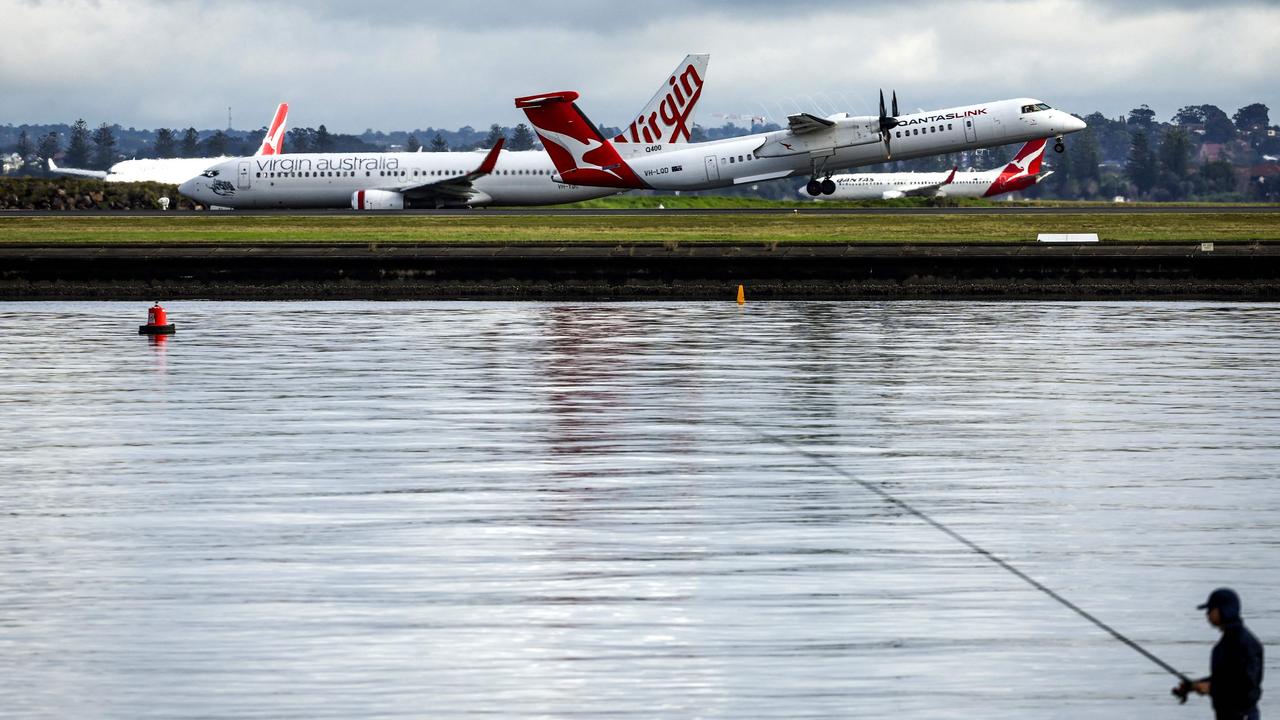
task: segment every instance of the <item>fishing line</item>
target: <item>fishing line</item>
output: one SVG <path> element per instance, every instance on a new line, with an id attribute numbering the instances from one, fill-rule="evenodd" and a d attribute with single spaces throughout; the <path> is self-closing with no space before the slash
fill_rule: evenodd
<path id="1" fill-rule="evenodd" d="M 841 477 L 857 484 L 891 504 L 918 518 L 1042 592 L 1131 648 L 1183 682 L 1191 682 L 1188 677 L 1120 632 L 1003 559 L 992 553 L 946 525 L 938 521 L 875 484 L 861 479 L 849 473 L 822 456 L 808 451 L 784 439 L 747 426 L 740 426 L 757 434 L 761 437 L 807 459 Z"/>

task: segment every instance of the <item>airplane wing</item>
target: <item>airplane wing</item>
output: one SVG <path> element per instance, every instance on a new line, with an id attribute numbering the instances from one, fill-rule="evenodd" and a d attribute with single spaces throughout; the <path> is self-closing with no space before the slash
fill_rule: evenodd
<path id="1" fill-rule="evenodd" d="M 904 188 L 899 189 L 902 195 L 907 197 L 918 196 L 933 196 L 945 186 L 953 183 L 958 169 L 958 165 L 951 172 L 946 179 L 939 183 L 920 187 L 916 187 L 908 189 Z"/>
<path id="2" fill-rule="evenodd" d="M 435 182 L 414 184 L 397 188 L 405 197 L 414 200 L 469 200 L 474 192 L 474 181 L 492 173 L 505 141 L 501 137 L 489 151 L 476 169 L 463 175 L 443 179 Z"/>
<path id="3" fill-rule="evenodd" d="M 48 161 L 48 167 L 49 171 L 56 174 L 97 179 L 104 179 L 108 176 L 108 172 L 102 171 L 90 170 L 58 167 L 51 157 Z"/>
<path id="4" fill-rule="evenodd" d="M 827 129 L 835 125 L 834 121 L 818 117 L 808 113 L 802 113 L 788 116 L 789 130 L 796 135 Z"/>

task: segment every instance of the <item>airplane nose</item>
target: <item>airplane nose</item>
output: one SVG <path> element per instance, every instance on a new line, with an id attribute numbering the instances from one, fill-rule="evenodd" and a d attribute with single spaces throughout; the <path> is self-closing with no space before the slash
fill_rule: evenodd
<path id="1" fill-rule="evenodd" d="M 1082 120 L 1071 115 L 1064 113 L 1065 117 L 1065 132 L 1070 133 L 1081 131 L 1087 128 L 1087 124 Z"/>
<path id="2" fill-rule="evenodd" d="M 197 182 L 194 178 L 184 182 L 179 187 L 179 192 L 180 194 L 193 199 L 200 200 L 196 193 L 197 193 Z"/>

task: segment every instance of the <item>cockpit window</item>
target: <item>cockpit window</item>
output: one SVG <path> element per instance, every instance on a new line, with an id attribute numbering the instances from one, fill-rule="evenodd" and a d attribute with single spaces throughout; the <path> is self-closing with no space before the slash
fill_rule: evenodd
<path id="1" fill-rule="evenodd" d="M 1051 107 L 1044 103 L 1039 103 L 1022 106 L 1021 111 L 1022 114 L 1027 114 L 1051 109 Z"/>
<path id="2" fill-rule="evenodd" d="M 215 170 L 207 170 L 201 174 L 202 176 L 208 178 L 213 178 L 219 176 L 219 171 Z"/>
<path id="3" fill-rule="evenodd" d="M 1046 110 L 1050 110 L 1051 108 L 1050 106 L 1044 103 L 1040 103 L 1036 105 L 1036 109 L 1041 111 Z"/>

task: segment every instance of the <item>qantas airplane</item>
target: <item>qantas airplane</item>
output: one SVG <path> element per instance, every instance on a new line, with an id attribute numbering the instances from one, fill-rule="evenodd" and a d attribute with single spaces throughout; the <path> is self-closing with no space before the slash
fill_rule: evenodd
<path id="1" fill-rule="evenodd" d="M 1010 163 L 1002 169 L 979 172 L 958 172 L 958 168 L 938 173 L 880 173 L 835 175 L 831 177 L 836 187 L 829 199 L 838 200 L 884 200 L 908 197 L 949 197 L 986 198 L 1025 189 L 1039 183 L 1053 173 L 1040 171 L 1047 144 L 1046 139 L 1037 139 L 1025 144 Z"/>
<path id="2" fill-rule="evenodd" d="M 564 91 L 515 99 L 516 107 L 523 109 L 556 164 L 556 181 L 625 189 L 703 190 L 805 175 L 811 177 L 806 189 L 810 195 L 832 195 L 837 189 L 831 174 L 840 169 L 1003 145 L 1015 142 L 1056 137 L 1055 151 L 1063 151 L 1062 136 L 1085 129 L 1085 122 L 1035 99 L 1012 99 L 906 115 L 898 114 L 896 92 L 893 99 L 893 115 L 887 115 L 881 93 L 880 116 L 853 116 L 843 113 L 824 118 L 808 114 L 790 115 L 787 130 L 674 147 L 664 143 L 649 143 L 626 149 L 602 137 L 576 104 L 578 92 Z"/>
<path id="3" fill-rule="evenodd" d="M 295 154 L 273 157 L 229 159 L 213 166 L 179 186 L 182 194 L 208 205 L 233 208 L 353 208 L 359 210 L 394 210 L 409 207 L 468 207 L 484 205 L 542 205 L 575 202 L 619 193 L 620 189 L 578 185 L 557 180 L 555 162 L 543 151 L 501 151 L 501 142 L 482 156 L 476 152 Z M 690 54 L 663 83 L 643 111 L 613 140 L 618 148 L 640 147 L 655 143 L 678 147 L 690 141 L 693 115 L 701 96 L 710 55 Z"/>
<path id="4" fill-rule="evenodd" d="M 179 185 L 225 157 L 223 158 L 182 158 L 138 159 L 123 161 L 115 164 L 107 171 L 98 171 L 58 167 L 52 159 L 48 159 L 49 171 L 59 174 L 100 179 L 106 182 L 153 182 L 174 185 Z M 289 105 L 282 102 L 278 107 L 271 123 L 255 156 L 269 156 L 282 153 Z"/>

